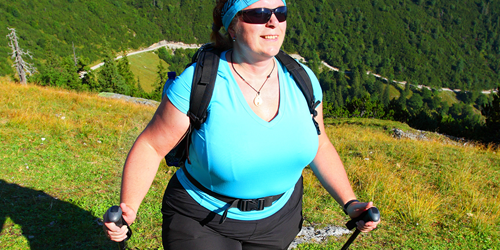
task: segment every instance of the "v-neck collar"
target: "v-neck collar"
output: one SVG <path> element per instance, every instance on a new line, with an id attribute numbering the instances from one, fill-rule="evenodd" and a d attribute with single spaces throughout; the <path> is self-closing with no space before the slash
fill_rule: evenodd
<path id="1" fill-rule="evenodd" d="M 265 120 L 254 112 L 247 102 L 233 74 L 231 73 L 230 62 L 226 60 L 226 55 L 230 50 L 221 53 L 221 58 L 223 63 L 219 63 L 224 67 L 227 67 L 223 70 L 231 75 L 227 78 L 228 86 L 232 87 L 234 92 L 237 96 L 239 103 L 246 111 L 251 116 L 260 123 L 267 126 L 273 126 L 282 118 L 285 107 L 284 103 L 285 103 L 286 96 L 284 95 L 285 91 L 284 90 L 285 86 L 284 82 L 285 80 L 280 62 L 274 58 L 278 72 L 279 86 L 279 93 L 280 93 L 278 110 L 275 117 L 269 121 Z"/>

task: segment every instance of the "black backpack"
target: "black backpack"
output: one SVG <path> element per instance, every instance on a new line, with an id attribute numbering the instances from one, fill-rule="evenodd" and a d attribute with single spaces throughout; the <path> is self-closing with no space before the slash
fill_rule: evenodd
<path id="1" fill-rule="evenodd" d="M 192 58 L 192 62 L 186 66 L 186 68 L 197 62 L 195 69 L 192 85 L 189 110 L 187 114 L 190 119 L 190 125 L 183 137 L 178 143 L 165 157 L 166 162 L 168 166 L 182 167 L 186 159 L 191 164 L 189 157 L 189 149 L 190 137 L 193 129 L 199 129 L 208 116 L 207 109 L 211 99 L 217 75 L 221 51 L 213 47 L 213 44 L 209 43 L 204 45 L 196 52 Z M 283 51 L 280 50 L 276 57 L 287 69 L 292 75 L 300 89 L 304 95 L 310 111 L 313 116 L 312 120 L 316 128 L 318 135 L 320 134 L 319 124 L 314 120 L 318 113 L 315 109 L 320 103 L 320 101 L 315 102 L 313 90 L 311 81 L 305 69 L 294 59 Z"/>

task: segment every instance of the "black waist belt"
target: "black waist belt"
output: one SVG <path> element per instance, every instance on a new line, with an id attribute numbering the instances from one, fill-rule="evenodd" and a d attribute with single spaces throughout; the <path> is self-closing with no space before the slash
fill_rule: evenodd
<path id="1" fill-rule="evenodd" d="M 189 173 L 184 166 L 182 168 L 184 173 L 190 182 L 196 186 L 199 189 L 215 198 L 230 204 L 230 206 L 225 210 L 221 219 L 219 223 L 222 224 L 225 220 L 227 216 L 228 210 L 231 208 L 237 208 L 241 211 L 252 211 L 256 210 L 258 211 L 262 210 L 266 207 L 271 207 L 272 203 L 282 197 L 284 193 L 277 195 L 264 197 L 256 199 L 240 199 L 219 194 L 212 191 L 208 189 L 202 185 L 195 179 Z"/>

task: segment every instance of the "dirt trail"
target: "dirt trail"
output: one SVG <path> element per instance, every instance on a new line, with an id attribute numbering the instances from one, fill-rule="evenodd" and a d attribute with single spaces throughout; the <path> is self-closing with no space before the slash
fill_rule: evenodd
<path id="1" fill-rule="evenodd" d="M 196 49 L 202 46 L 198 44 L 186 44 L 182 42 L 178 42 L 170 41 L 163 40 L 150 46 L 147 48 L 142 49 L 128 53 L 127 56 L 133 55 L 149 51 L 153 51 L 162 47 L 166 47 L 174 50 L 179 48 L 188 49 Z M 375 76 L 375 77 L 383 80 L 387 82 L 390 80 L 385 77 L 368 71 L 367 70 L 366 74 Z M 323 61 L 321 63 L 326 67 L 331 70 L 338 72 L 340 69 L 332 66 Z M 457 93 L 461 91 L 460 89 L 441 88 L 440 90 L 443 91 L 453 92 Z M 294 58 L 300 61 L 306 61 L 303 57 L 298 54 L 289 54 Z M 418 89 L 425 88 L 432 90 L 432 88 L 428 86 L 422 85 L 415 85 Z M 483 90 L 482 93 L 485 94 L 489 94 L 492 92 L 497 93 L 497 91 L 493 89 L 491 90 Z M 405 81 L 399 81 L 393 80 L 393 82 L 404 86 L 408 83 Z M 95 70 L 105 63 L 100 63 L 96 65 L 91 67 L 91 70 Z M 85 71 L 79 73 L 81 78 L 87 73 Z M 123 56 L 117 56 L 116 60 L 121 58 Z"/>

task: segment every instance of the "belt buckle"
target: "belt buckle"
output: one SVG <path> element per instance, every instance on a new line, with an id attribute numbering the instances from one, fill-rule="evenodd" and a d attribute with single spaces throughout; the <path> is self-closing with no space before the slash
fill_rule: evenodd
<path id="1" fill-rule="evenodd" d="M 247 199 L 243 200 L 243 199 L 238 202 L 238 207 L 240 210 L 241 211 L 252 211 L 256 210 L 259 211 L 264 209 L 265 201 L 266 200 L 262 198 L 260 199 Z"/>

